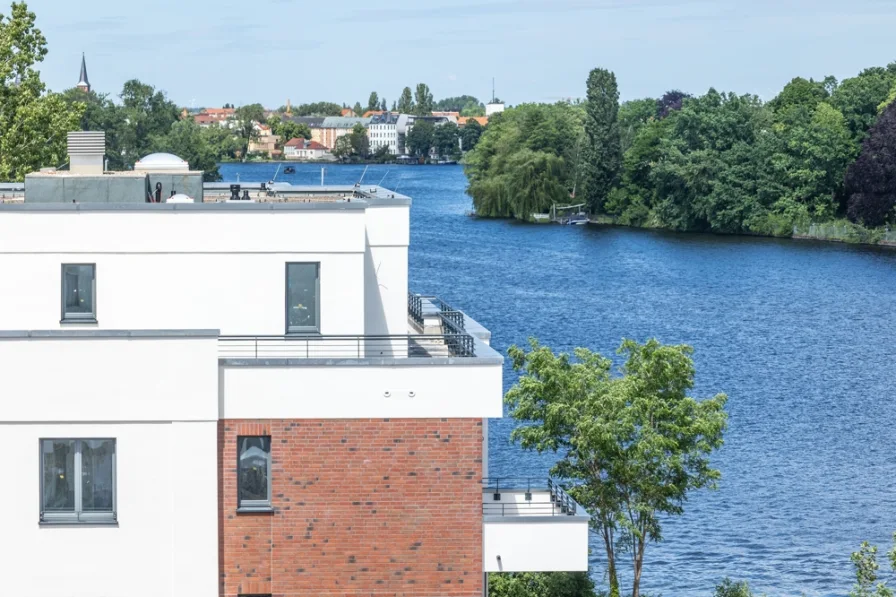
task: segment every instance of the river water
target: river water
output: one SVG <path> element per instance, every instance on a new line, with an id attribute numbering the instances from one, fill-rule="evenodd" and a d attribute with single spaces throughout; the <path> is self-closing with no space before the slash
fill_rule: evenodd
<path id="1" fill-rule="evenodd" d="M 846 595 L 853 581 L 849 555 L 865 539 L 887 548 L 896 524 L 896 459 L 893 454 L 896 375 L 896 251 L 811 242 L 655 232 L 620 228 L 539 226 L 464 217 L 470 206 L 463 169 L 450 166 L 370 167 L 364 181 L 397 189 L 414 199 L 411 215 L 410 289 L 439 296 L 468 313 L 493 332 L 492 346 L 501 352 L 533 335 L 557 350 L 583 346 L 611 355 L 623 337 L 693 345 L 697 374 L 697 398 L 727 392 L 730 421 L 725 444 L 712 461 L 723 472 L 719 491 L 693 494 L 683 516 L 665 522 L 663 543 L 648 546 L 642 587 L 653 596 L 709 595 L 723 576 L 749 581 L 755 590 L 772 595 Z M 545 476 L 555 456 L 521 451 L 508 440 L 514 421 L 506 418 L 490 422 L 489 452 L 491 476 Z M 273 178 L 276 164 L 223 165 L 221 171 L 226 180 L 265 181 Z M 349 185 L 360 179 L 364 166 L 328 166 L 326 182 Z M 298 164 L 296 173 L 276 180 L 304 185 L 320 183 L 320 167 Z M 592 536 L 592 568 L 599 586 L 603 586 L 603 546 Z M 506 367 L 505 390 L 516 380 Z"/>

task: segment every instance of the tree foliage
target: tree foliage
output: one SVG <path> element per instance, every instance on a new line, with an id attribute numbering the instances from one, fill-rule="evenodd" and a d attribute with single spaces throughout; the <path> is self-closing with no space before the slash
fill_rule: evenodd
<path id="1" fill-rule="evenodd" d="M 370 95 L 368 100 L 367 109 L 369 111 L 375 111 L 379 110 L 380 103 L 378 93 L 374 90 Z"/>
<path id="2" fill-rule="evenodd" d="M 352 132 L 338 137 L 332 152 L 335 157 L 343 161 L 362 160 L 370 157 L 370 150 L 369 139 L 366 128 L 359 123 L 353 127 Z"/>
<path id="3" fill-rule="evenodd" d="M 152 151 L 167 152 L 175 154 L 188 162 L 192 170 L 203 170 L 203 181 L 215 181 L 222 180 L 217 165 L 218 158 L 205 130 L 190 119 L 175 122 L 166 134 L 157 136 L 152 141 Z"/>
<path id="4" fill-rule="evenodd" d="M 410 87 L 405 87 L 401 94 L 396 107 L 397 112 L 401 114 L 414 114 L 416 110 L 413 97 Z"/>
<path id="5" fill-rule="evenodd" d="M 753 597 L 753 593 L 751 591 L 747 582 L 736 582 L 726 577 L 720 584 L 716 586 L 714 593 L 714 597 Z"/>
<path id="6" fill-rule="evenodd" d="M 122 103 L 121 107 L 123 119 L 126 124 L 118 133 L 124 165 L 129 168 L 142 157 L 151 152 L 154 138 L 167 133 L 173 124 L 179 120 L 180 111 L 176 105 L 168 99 L 166 93 L 136 79 L 132 79 L 124 83 L 120 96 Z"/>
<path id="7" fill-rule="evenodd" d="M 483 131 L 482 125 L 476 120 L 470 120 L 465 125 L 460 134 L 463 152 L 469 151 L 475 148 L 478 143 Z"/>
<path id="8" fill-rule="evenodd" d="M 669 90 L 660 99 L 656 100 L 655 106 L 656 118 L 661 119 L 667 117 L 670 112 L 677 111 L 681 109 L 684 100 L 692 96 L 680 90 Z"/>
<path id="9" fill-rule="evenodd" d="M 66 160 L 66 132 L 77 130 L 85 105 L 80 102 L 66 102 L 60 94 L 46 93 L 46 88 L 34 66 L 43 60 L 47 53 L 45 36 L 35 26 L 35 14 L 29 11 L 26 4 L 13 2 L 8 16 L 0 14 L 0 180 L 22 181 L 25 175 L 44 166 L 61 166 Z"/>
<path id="10" fill-rule="evenodd" d="M 414 124 L 406 139 L 407 148 L 411 155 L 418 156 L 428 156 L 430 150 L 433 146 L 434 140 L 435 127 L 430 121 L 424 120 L 417 120 Z"/>
<path id="11" fill-rule="evenodd" d="M 877 561 L 877 547 L 871 545 L 867 542 L 863 542 L 859 550 L 850 556 L 855 570 L 856 580 L 853 590 L 849 593 L 849 597 L 894 597 L 894 591 L 887 585 L 887 581 L 880 580 L 880 566 Z M 896 571 L 896 532 L 893 537 L 894 545 L 887 554 L 891 570 Z"/>
<path id="12" fill-rule="evenodd" d="M 315 102 L 313 103 L 308 103 L 293 107 L 291 111 L 293 115 L 298 116 L 322 117 L 331 116 L 340 116 L 343 107 L 340 104 L 332 102 Z"/>
<path id="13" fill-rule="evenodd" d="M 247 156 L 249 142 L 259 137 L 255 125 L 264 121 L 264 109 L 261 104 L 255 103 L 241 106 L 235 110 L 236 132 L 241 144 L 240 154 L 244 160 Z"/>
<path id="14" fill-rule="evenodd" d="M 593 69 L 588 77 L 585 126 L 584 169 L 587 202 L 594 213 L 600 211 L 620 179 L 622 162 L 618 117 L 619 103 L 619 95 L 615 75 L 605 69 Z"/>
<path id="15" fill-rule="evenodd" d="M 554 203 L 566 204 L 574 184 L 576 161 L 584 118 L 583 107 L 561 102 L 553 105 L 537 104 L 525 104 L 509 109 L 490 120 L 474 149 L 467 154 L 465 167 L 469 182 L 468 192 L 473 198 L 474 207 L 480 215 L 492 217 L 513 217 L 526 220 L 534 213 L 546 213 Z"/>
<path id="16" fill-rule="evenodd" d="M 444 98 L 434 103 L 433 110 L 440 111 L 445 111 L 462 112 L 468 105 L 478 105 L 483 107 L 479 99 L 473 96 L 467 95 L 462 95 L 460 96 Z"/>
<path id="17" fill-rule="evenodd" d="M 847 214 L 850 220 L 872 227 L 883 225 L 892 218 L 894 205 L 896 205 L 896 103 L 888 105 L 867 135 L 858 158 L 848 169 L 846 183 L 849 198 Z"/>
<path id="18" fill-rule="evenodd" d="M 592 579 L 585 573 L 572 573 L 558 572 L 556 573 L 493 573 L 488 575 L 488 593 L 490 597 L 597 597 Z"/>
<path id="19" fill-rule="evenodd" d="M 642 344 L 627 339 L 617 351 L 626 359 L 619 377 L 611 373 L 611 360 L 581 347 L 573 355 L 557 354 L 531 339 L 529 352 L 515 346 L 508 350 L 515 370 L 521 373 L 519 381 L 505 395 L 513 417 L 522 423 L 510 436 L 525 449 L 558 452 L 562 457 L 550 471 L 571 485 L 569 492 L 592 516 L 591 525 L 601 538 L 607 555 L 610 596 L 621 595 L 617 571 L 622 562 L 621 553 L 628 553 L 632 564 L 632 597 L 639 597 L 643 562 L 647 543 L 662 540 L 662 518 L 682 514 L 688 495 L 696 489 L 715 488 L 721 473 L 710 466 L 709 455 L 720 446 L 727 423 L 724 393 L 700 402 L 686 395 L 693 386 L 694 372 L 690 346 L 664 346 L 654 339 Z"/>
<path id="20" fill-rule="evenodd" d="M 433 110 L 433 96 L 427 84 L 419 83 L 416 88 L 414 95 L 414 113 L 421 116 L 427 116 L 431 114 Z"/>
<path id="21" fill-rule="evenodd" d="M 459 131 L 457 125 L 451 122 L 448 122 L 435 127 L 433 133 L 433 145 L 440 156 L 450 157 L 458 155 L 460 151 L 459 144 Z"/>

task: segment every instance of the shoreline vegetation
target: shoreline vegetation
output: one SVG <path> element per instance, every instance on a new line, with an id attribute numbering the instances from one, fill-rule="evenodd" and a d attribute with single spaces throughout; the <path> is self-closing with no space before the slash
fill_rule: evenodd
<path id="1" fill-rule="evenodd" d="M 553 206 L 586 203 L 590 221 L 602 224 L 679 231 L 805 239 L 887 246 L 896 246 L 896 102 L 896 65 L 869 68 L 841 82 L 830 76 L 821 81 L 796 77 L 774 98 L 766 103 L 754 95 L 719 92 L 713 89 L 698 97 L 674 89 L 659 97 L 620 102 L 614 73 L 595 68 L 588 77 L 586 99 L 552 104 L 521 104 L 493 118 L 476 147 L 466 155 L 467 190 L 477 216 L 535 221 L 534 214 L 548 214 Z"/>

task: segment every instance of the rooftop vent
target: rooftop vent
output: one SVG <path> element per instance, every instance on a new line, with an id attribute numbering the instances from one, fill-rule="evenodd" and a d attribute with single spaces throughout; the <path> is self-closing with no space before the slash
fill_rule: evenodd
<path id="1" fill-rule="evenodd" d="M 70 171 L 75 174 L 102 175 L 104 169 L 105 131 L 75 131 L 68 133 L 67 140 Z"/>

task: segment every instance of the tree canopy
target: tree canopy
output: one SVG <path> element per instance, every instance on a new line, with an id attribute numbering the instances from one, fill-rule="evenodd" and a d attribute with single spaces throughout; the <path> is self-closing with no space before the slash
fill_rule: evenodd
<path id="1" fill-rule="evenodd" d="M 434 140 L 435 127 L 429 120 L 420 120 L 415 122 L 412 129 L 407 135 L 406 142 L 408 151 L 415 156 L 427 156 L 433 146 Z"/>
<path id="2" fill-rule="evenodd" d="M 558 452 L 560 459 L 550 472 L 568 483 L 570 493 L 592 515 L 591 524 L 602 540 L 606 553 L 611 597 L 621 595 L 617 569 L 622 563 L 620 553 L 629 553 L 632 566 L 632 597 L 638 597 L 646 545 L 662 539 L 662 519 L 683 513 L 688 494 L 702 488 L 715 488 L 721 473 L 711 467 L 709 456 L 720 446 L 727 423 L 724 393 L 701 401 L 688 396 L 695 380 L 690 346 L 666 346 L 652 339 L 643 344 L 624 339 L 618 351 L 625 361 L 620 375 L 613 375 L 611 360 L 581 347 L 572 354 L 557 354 L 531 339 L 529 351 L 515 346 L 508 350 L 515 371 L 522 373 L 520 379 L 505 395 L 513 418 L 522 423 L 510 435 L 525 449 Z"/>
<path id="3" fill-rule="evenodd" d="M 893 210 L 896 205 L 896 103 L 890 103 L 867 134 L 858 158 L 848 169 L 846 179 L 847 192 L 849 196 L 847 213 L 850 220 L 872 227 L 883 225 L 893 217 Z"/>
<path id="4" fill-rule="evenodd" d="M 619 94 L 615 74 L 603 69 L 593 69 L 587 80 L 587 95 L 585 124 L 584 173 L 587 203 L 593 212 L 600 212 L 620 178 L 622 163 L 618 116 L 619 104 Z"/>
<path id="5" fill-rule="evenodd" d="M 433 110 L 433 96 L 427 84 L 419 83 L 416 88 L 414 95 L 414 102 L 415 106 L 414 113 L 421 116 L 429 116 Z"/>
<path id="6" fill-rule="evenodd" d="M 576 164 L 583 127 L 584 113 L 583 107 L 561 102 L 556 104 L 524 104 L 507 110 L 497 117 L 493 117 L 483 131 L 474 149 L 466 155 L 465 168 L 469 181 L 468 192 L 473 198 L 474 207 L 479 214 L 491 217 L 511 217 L 526 220 L 534 213 L 546 212 L 554 202 L 565 204 L 575 183 Z"/>
<path id="7" fill-rule="evenodd" d="M 77 130 L 86 107 L 83 102 L 68 102 L 59 94 L 46 92 L 46 88 L 35 65 L 43 60 L 47 53 L 45 37 L 35 25 L 35 14 L 29 11 L 26 4 L 13 2 L 9 15 L 0 15 L 0 180 L 23 181 L 26 174 L 45 166 L 61 166 L 66 160 L 66 139 L 68 131 Z"/>
<path id="8" fill-rule="evenodd" d="M 413 96 L 410 87 L 405 87 L 403 90 L 397 103 L 396 110 L 402 114 L 411 114 L 415 113 L 415 106 Z"/>

